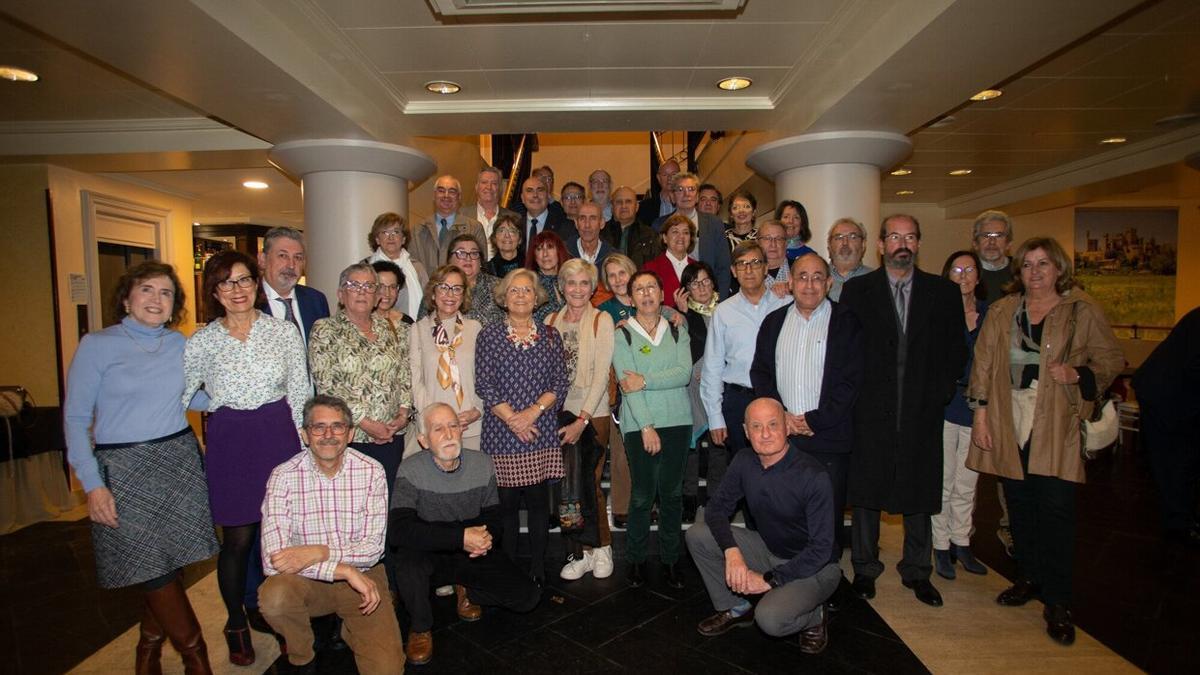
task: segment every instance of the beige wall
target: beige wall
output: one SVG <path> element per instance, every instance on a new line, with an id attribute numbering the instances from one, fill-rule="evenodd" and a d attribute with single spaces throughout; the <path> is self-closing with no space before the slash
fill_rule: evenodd
<path id="1" fill-rule="evenodd" d="M 0 250 L 4 251 L 4 264 L 0 266 L 0 323 L 0 385 L 18 385 L 27 388 L 37 404 L 43 406 L 58 406 L 58 393 L 50 261 L 49 231 L 46 210 L 47 169 L 44 165 L 0 166 L 0 238 Z"/>
<path id="2" fill-rule="evenodd" d="M 623 185 L 631 187 L 638 193 L 645 193 L 649 185 L 649 165 L 650 155 L 649 134 L 645 132 L 597 132 L 561 134 L 538 133 L 539 149 L 532 156 L 532 166 L 550 165 L 555 171 L 555 192 L 558 193 L 565 182 L 574 181 L 588 188 L 587 180 L 592 171 L 602 167 L 612 175 L 614 188 Z"/>

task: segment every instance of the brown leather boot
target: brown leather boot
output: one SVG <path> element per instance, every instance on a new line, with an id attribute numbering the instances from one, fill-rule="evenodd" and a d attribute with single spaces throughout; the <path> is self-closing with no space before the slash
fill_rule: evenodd
<path id="1" fill-rule="evenodd" d="M 433 643 L 431 631 L 411 632 L 406 647 L 406 657 L 408 662 L 413 665 L 422 665 L 427 663 L 431 660 L 433 653 Z"/>
<path id="2" fill-rule="evenodd" d="M 145 603 L 140 626 L 140 635 L 136 650 L 135 671 L 136 675 L 162 675 L 161 660 L 161 649 L 166 636 L 150 608 L 149 599 Z"/>
<path id="3" fill-rule="evenodd" d="M 147 594 L 147 605 L 165 634 L 181 657 L 186 675 L 211 675 L 212 671 L 208 658 L 207 649 L 197 618 L 187 596 L 181 581 L 178 577 L 163 587 Z"/>
<path id="4" fill-rule="evenodd" d="M 471 622 L 479 620 L 482 615 L 482 610 L 480 606 L 470 602 L 466 588 L 460 585 L 455 585 L 457 597 L 456 609 L 458 617 L 464 621 Z"/>

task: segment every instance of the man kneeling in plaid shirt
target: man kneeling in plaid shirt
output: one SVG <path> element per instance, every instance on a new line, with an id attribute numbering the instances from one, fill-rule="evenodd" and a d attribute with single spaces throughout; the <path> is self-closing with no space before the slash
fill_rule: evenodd
<path id="1" fill-rule="evenodd" d="M 402 673 L 405 655 L 382 560 L 388 508 L 385 473 L 380 463 L 347 447 L 353 427 L 350 409 L 341 398 L 319 395 L 305 403 L 301 436 L 308 448 L 275 468 L 269 479 L 262 508 L 261 548 L 266 579 L 259 591 L 260 607 L 265 618 L 286 642 L 287 659 L 295 672 L 316 672 L 310 617 L 336 613 L 343 619 L 343 638 L 353 651 L 359 673 Z"/>

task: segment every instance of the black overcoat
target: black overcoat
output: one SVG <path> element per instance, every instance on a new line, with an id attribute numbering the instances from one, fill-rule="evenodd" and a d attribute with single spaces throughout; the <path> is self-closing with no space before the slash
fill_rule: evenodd
<path id="1" fill-rule="evenodd" d="M 901 405 L 898 411 L 897 355 L 900 340 L 892 295 L 885 267 L 846 282 L 839 301 L 854 310 L 863 328 L 865 378 L 855 405 L 855 441 L 849 476 L 848 501 L 851 505 L 899 514 L 939 512 L 941 507 L 943 410 L 954 394 L 967 358 L 962 300 L 958 288 L 946 279 L 915 269 L 910 294 L 906 339 L 906 362 Z"/>

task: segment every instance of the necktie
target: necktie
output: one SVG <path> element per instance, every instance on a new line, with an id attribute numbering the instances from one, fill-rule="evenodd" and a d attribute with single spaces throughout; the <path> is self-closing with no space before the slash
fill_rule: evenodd
<path id="1" fill-rule="evenodd" d="M 285 313 L 285 319 L 291 323 L 303 334 L 303 332 L 298 322 L 292 306 L 293 300 L 292 298 L 277 298 L 277 301 L 282 303 L 284 305 Z"/>
<path id="2" fill-rule="evenodd" d="M 444 246 L 447 242 L 449 233 L 449 229 L 447 219 L 441 217 L 440 221 L 439 240 L 439 244 Z"/>
<path id="3" fill-rule="evenodd" d="M 537 226 L 538 218 L 531 218 L 529 232 L 525 242 L 527 246 L 538 233 Z"/>
<path id="4" fill-rule="evenodd" d="M 900 283 L 895 286 L 895 299 L 896 309 L 900 325 L 902 330 L 906 331 L 906 318 L 907 307 L 906 298 L 908 287 L 908 283 Z"/>

